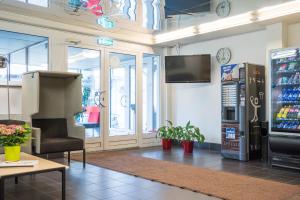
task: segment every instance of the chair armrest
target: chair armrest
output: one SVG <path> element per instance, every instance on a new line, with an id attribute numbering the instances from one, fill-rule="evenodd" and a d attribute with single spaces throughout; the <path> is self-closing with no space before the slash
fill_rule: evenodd
<path id="1" fill-rule="evenodd" d="M 41 140 L 41 129 L 39 128 L 32 127 L 32 135 L 33 145 L 35 148 L 35 153 L 36 153 L 40 154 Z"/>

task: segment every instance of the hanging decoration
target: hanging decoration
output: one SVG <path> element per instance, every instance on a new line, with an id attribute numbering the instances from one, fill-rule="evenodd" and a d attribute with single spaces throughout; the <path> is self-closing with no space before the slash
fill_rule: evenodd
<path id="1" fill-rule="evenodd" d="M 110 17 L 106 15 L 104 15 L 103 8 L 101 5 L 101 0 L 68 0 L 68 7 L 72 9 L 72 12 L 78 13 L 81 10 L 87 10 L 93 14 L 98 18 L 96 22 L 104 28 L 107 29 L 111 29 L 115 28 L 115 21 Z M 100 45 L 109 46 L 113 46 L 114 42 L 111 38 L 110 38 L 101 37 L 97 38 L 97 43 Z"/>
<path id="2" fill-rule="evenodd" d="M 89 10 L 90 12 L 98 17 L 102 16 L 103 14 L 103 9 L 101 5 L 101 0 L 68 0 L 68 6 L 73 9 L 75 9 L 72 11 L 76 12 L 82 8 L 85 9 Z"/>
<path id="3" fill-rule="evenodd" d="M 103 14 L 103 10 L 101 5 L 99 4 L 101 4 L 101 0 L 81 0 L 84 2 L 83 5 L 85 8 L 89 9 L 91 13 L 92 13 L 98 17 L 102 16 Z"/>
<path id="4" fill-rule="evenodd" d="M 106 16 L 101 16 L 103 17 L 99 17 L 97 20 L 98 25 L 100 25 L 104 28 L 108 29 L 112 29 L 115 28 L 115 23 L 110 17 Z"/>

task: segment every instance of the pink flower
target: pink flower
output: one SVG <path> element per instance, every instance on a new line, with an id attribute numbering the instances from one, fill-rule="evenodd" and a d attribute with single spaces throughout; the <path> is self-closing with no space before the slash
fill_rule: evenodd
<path id="1" fill-rule="evenodd" d="M 11 129 L 5 128 L 0 128 L 0 134 L 3 135 L 7 136 L 12 135 L 16 132 L 15 131 Z"/>
<path id="2" fill-rule="evenodd" d="M 0 135 L 6 135 L 4 136 L 12 135 L 18 133 L 24 133 L 26 130 L 22 127 L 24 126 L 18 125 L 8 125 L 0 124 Z"/>

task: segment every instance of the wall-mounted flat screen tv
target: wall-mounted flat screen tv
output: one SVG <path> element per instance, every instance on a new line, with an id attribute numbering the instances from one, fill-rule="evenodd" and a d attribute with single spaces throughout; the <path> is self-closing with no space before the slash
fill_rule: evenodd
<path id="1" fill-rule="evenodd" d="M 211 8 L 211 0 L 165 0 L 165 17 L 167 18 L 176 15 L 188 14 L 195 13 L 206 12 L 210 12 Z"/>
<path id="2" fill-rule="evenodd" d="M 211 57 L 208 53 L 204 55 L 190 55 L 170 56 L 166 56 L 165 59 L 165 67 L 166 83 L 201 83 L 210 82 L 211 80 Z"/>

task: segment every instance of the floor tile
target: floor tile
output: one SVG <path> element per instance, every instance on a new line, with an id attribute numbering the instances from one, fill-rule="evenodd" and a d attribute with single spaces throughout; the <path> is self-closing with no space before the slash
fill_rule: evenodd
<path id="1" fill-rule="evenodd" d="M 217 200 L 217 198 L 167 185 L 114 171 L 87 164 L 84 170 L 81 162 L 72 161 L 66 175 L 66 196 L 68 200 L 170 200 Z M 260 178 L 292 184 L 300 185 L 300 175 L 299 171 L 282 169 L 283 168 L 270 168 L 263 162 L 257 161 L 241 162 L 234 160 L 225 159 L 217 152 L 196 149 L 192 155 L 184 155 L 181 148 L 173 148 L 171 152 L 163 152 L 160 147 L 142 149 L 126 150 L 130 153 L 155 159 L 165 160 L 180 163 L 222 171 Z M 14 179 L 10 179 L 6 180 L 6 200 L 56 200 L 61 199 L 60 173 L 53 172 L 31 176 L 19 177 L 19 184 L 14 184 Z M 67 162 L 63 159 L 54 159 L 58 162 Z"/>

